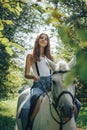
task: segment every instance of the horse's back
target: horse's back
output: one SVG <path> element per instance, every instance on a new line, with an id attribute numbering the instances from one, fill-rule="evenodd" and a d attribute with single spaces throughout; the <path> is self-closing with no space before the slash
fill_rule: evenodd
<path id="1" fill-rule="evenodd" d="M 18 111 L 18 109 L 22 103 L 23 103 L 30 92 L 30 88 L 26 88 L 28 89 L 23 90 L 20 94 L 18 98 L 17 109 Z"/>
<path id="2" fill-rule="evenodd" d="M 19 95 L 17 105 L 16 118 L 16 124 L 14 130 L 22 130 L 22 128 L 21 121 L 19 117 L 21 110 L 21 109 L 23 106 L 23 105 L 27 98 L 30 93 L 30 89 L 32 88 L 26 88 L 26 89 L 22 91 Z"/>

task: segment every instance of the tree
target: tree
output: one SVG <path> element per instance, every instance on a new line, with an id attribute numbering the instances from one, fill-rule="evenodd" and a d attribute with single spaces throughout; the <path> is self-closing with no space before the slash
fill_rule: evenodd
<path id="1" fill-rule="evenodd" d="M 9 92 L 10 94 L 11 89 L 14 89 L 14 86 L 12 87 L 10 80 L 12 81 L 14 80 L 15 82 L 16 77 L 11 79 L 9 79 L 8 75 L 11 76 L 11 71 L 10 73 L 9 68 L 12 68 L 13 72 L 15 72 L 14 70 L 15 66 L 13 60 L 12 60 L 14 53 L 13 49 L 11 48 L 14 46 L 21 49 L 22 47 L 18 45 L 12 41 L 12 36 L 13 36 L 16 25 L 15 26 L 16 20 L 16 18 L 17 20 L 22 10 L 21 7 L 23 3 L 21 3 L 17 1 L 11 2 L 13 1 L 7 0 L 3 1 L 3 0 L 0 3 L 0 13 L 1 11 L 0 18 L 0 51 L 1 49 L 0 54 L 0 98 L 3 97 L 7 96 L 8 94 Z M 14 66 L 13 68 L 10 66 Z M 16 86 L 18 86 L 17 84 Z M 17 77 L 17 74 L 16 75 Z"/>

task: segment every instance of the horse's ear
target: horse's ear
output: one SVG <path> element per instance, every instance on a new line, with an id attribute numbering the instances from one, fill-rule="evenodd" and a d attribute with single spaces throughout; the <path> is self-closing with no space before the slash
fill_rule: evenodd
<path id="1" fill-rule="evenodd" d="M 71 68 L 75 65 L 76 61 L 76 56 L 73 56 L 70 62 L 68 63 L 70 68 Z"/>

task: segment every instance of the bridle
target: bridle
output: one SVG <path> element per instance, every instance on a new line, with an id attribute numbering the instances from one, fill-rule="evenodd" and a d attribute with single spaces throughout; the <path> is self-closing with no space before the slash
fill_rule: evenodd
<path id="1" fill-rule="evenodd" d="M 67 122 L 71 120 L 72 117 L 65 121 L 64 120 L 61 115 L 60 110 L 57 109 L 58 106 L 59 108 L 59 102 L 61 98 L 64 94 L 67 94 L 71 96 L 73 104 L 74 104 L 75 99 L 71 92 L 67 91 L 69 90 L 65 90 L 61 92 L 58 97 L 54 96 L 56 95 L 54 91 L 53 92 L 53 99 L 52 103 L 49 103 L 50 108 L 50 112 L 52 117 L 60 126 L 59 130 L 62 130 L 63 129 L 63 125 L 67 123 Z M 60 120 L 58 121 L 55 117 L 52 112 L 52 105 L 53 107 L 54 108 L 56 112 L 59 117 Z M 65 73 L 68 71 L 55 71 L 52 75 L 59 73 Z M 52 81 L 52 86 L 50 87 L 53 87 L 54 86 Z M 53 88 L 53 90 L 54 90 L 54 89 Z"/>

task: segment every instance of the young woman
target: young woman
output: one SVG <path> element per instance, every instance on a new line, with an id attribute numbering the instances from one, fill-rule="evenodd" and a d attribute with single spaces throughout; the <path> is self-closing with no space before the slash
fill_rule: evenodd
<path id="1" fill-rule="evenodd" d="M 39 107 L 43 97 L 40 95 L 45 95 L 43 94 L 49 91 L 50 91 L 51 85 L 51 75 L 52 69 L 56 68 L 55 67 L 55 63 L 53 62 L 53 58 L 51 54 L 50 47 L 50 43 L 48 35 L 44 33 L 42 33 L 38 36 L 37 36 L 34 47 L 33 52 L 33 54 L 28 54 L 26 58 L 25 75 L 26 78 L 28 79 L 32 79 L 34 81 L 33 86 L 31 89 L 29 97 L 24 105 L 24 106 L 21 111 L 21 118 L 22 126 L 22 130 L 26 130 L 31 126 L 27 125 L 33 120 L 35 116 L 38 111 Z M 33 113 L 31 117 L 29 117 L 31 113 L 30 114 L 31 110 L 30 112 L 30 106 L 31 106 L 36 103 L 35 108 Z M 33 71 L 33 75 L 30 74 L 30 71 L 31 67 Z M 50 67 L 48 63 L 48 60 L 52 66 Z M 37 104 L 35 100 L 39 100 L 38 101 Z M 26 122 L 28 119 L 28 123 Z M 30 104 L 28 103 L 31 102 Z"/>
<path id="2" fill-rule="evenodd" d="M 36 39 L 34 48 L 33 53 L 34 54 L 28 54 L 26 58 L 26 62 L 25 73 L 25 77 L 28 79 L 32 79 L 35 81 L 33 82 L 38 82 L 40 79 L 40 77 L 49 77 L 50 75 L 50 69 L 46 61 L 47 59 L 45 58 L 47 58 L 52 61 L 53 61 L 53 57 L 51 56 L 50 47 L 50 43 L 49 38 L 47 34 L 41 33 Z M 34 75 L 31 75 L 29 74 L 30 70 L 31 66 L 32 67 Z M 38 68 L 39 74 L 38 74 L 36 66 L 38 65 Z M 37 65 L 35 64 L 36 62 L 37 64 Z"/>

